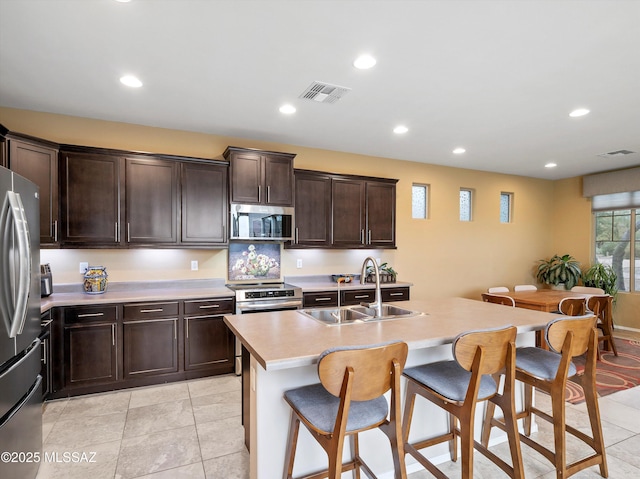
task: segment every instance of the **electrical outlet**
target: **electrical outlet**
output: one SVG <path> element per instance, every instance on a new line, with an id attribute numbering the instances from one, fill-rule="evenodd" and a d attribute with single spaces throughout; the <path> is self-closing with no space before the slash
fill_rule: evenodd
<path id="1" fill-rule="evenodd" d="M 198 265 L 198 261 L 196 260 L 192 260 L 191 263 L 191 270 L 193 271 L 197 271 L 199 267 Z"/>
<path id="2" fill-rule="evenodd" d="M 381 263 L 381 258 L 376 258 L 376 261 L 379 266 Z"/>
<path id="3" fill-rule="evenodd" d="M 297 259 L 296 263 L 296 267 L 299 269 L 302 268 L 302 259 Z"/>
<path id="4" fill-rule="evenodd" d="M 80 262 L 79 265 L 79 273 L 81 274 L 85 274 L 88 269 L 88 262 Z"/>

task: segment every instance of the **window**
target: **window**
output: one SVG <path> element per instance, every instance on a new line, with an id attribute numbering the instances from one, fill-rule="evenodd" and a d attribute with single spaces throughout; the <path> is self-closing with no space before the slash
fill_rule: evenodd
<path id="1" fill-rule="evenodd" d="M 500 195 L 500 223 L 510 223 L 512 220 L 512 213 L 513 193 L 508 193 L 502 192 Z"/>
<path id="2" fill-rule="evenodd" d="M 419 184 L 413 184 L 412 189 L 412 218 L 417 219 L 427 219 L 429 211 L 428 210 L 428 201 L 429 185 Z"/>
<path id="3" fill-rule="evenodd" d="M 467 222 L 472 220 L 472 190 L 468 189 L 461 188 L 460 191 L 459 202 L 460 200 L 460 221 L 467 221 Z"/>
<path id="4" fill-rule="evenodd" d="M 598 263 L 611 265 L 618 276 L 618 290 L 623 291 L 640 291 L 640 238 L 638 234 L 640 227 L 640 209 L 623 209 L 617 210 L 595 211 L 595 256 Z"/>

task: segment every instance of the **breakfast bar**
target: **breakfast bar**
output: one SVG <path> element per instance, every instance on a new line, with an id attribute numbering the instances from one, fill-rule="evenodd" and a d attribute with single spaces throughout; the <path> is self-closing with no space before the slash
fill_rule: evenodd
<path id="1" fill-rule="evenodd" d="M 394 340 L 403 340 L 408 344 L 409 352 L 406 367 L 451 358 L 451 343 L 458 334 L 469 330 L 498 328 L 510 325 L 516 326 L 518 331 L 517 346 L 535 345 L 535 333 L 558 315 L 550 313 L 508 307 L 462 298 L 431 299 L 396 303 L 414 311 L 421 311 L 423 315 L 371 321 L 327 325 L 297 311 L 287 311 L 225 316 L 225 322 L 250 354 L 250 364 L 248 370 L 249 416 L 250 478 L 255 479 L 280 476 L 283 467 L 290 409 L 282 398 L 284 390 L 319 382 L 316 370 L 316 359 L 324 350 L 338 346 L 371 344 Z M 380 477 L 393 477 L 393 465 L 388 443 L 384 435 L 376 431 L 366 431 L 360 438 L 362 455 Z M 326 467 L 326 454 L 304 431 L 300 432 L 294 475 L 316 471 Z M 414 422 L 422 425 L 411 430 L 411 439 L 419 439 L 444 430 L 447 426 L 447 417 L 442 411 L 426 404 L 416 404 Z M 441 449 L 435 448 L 430 452 L 434 461 L 448 460 L 448 450 L 444 444 Z M 408 473 L 421 469 L 412 459 L 407 461 Z M 518 408 L 522 403 L 522 389 L 516 398 Z M 494 441 L 503 441 L 498 436 Z M 479 407 L 478 415 L 484 411 Z"/>

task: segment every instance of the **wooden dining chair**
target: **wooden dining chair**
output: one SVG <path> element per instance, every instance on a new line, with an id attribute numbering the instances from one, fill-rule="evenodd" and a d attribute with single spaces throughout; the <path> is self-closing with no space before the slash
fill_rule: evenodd
<path id="1" fill-rule="evenodd" d="M 575 286 L 571 288 L 572 293 L 573 292 L 582 293 L 594 295 L 602 295 L 605 293 L 603 289 L 594 287 L 579 286 Z"/>
<path id="2" fill-rule="evenodd" d="M 618 356 L 613 334 L 613 323 L 611 309 L 611 300 L 609 295 L 594 295 L 589 298 L 587 304 L 588 309 L 597 317 L 597 328 L 601 330 L 602 334 L 598 338 L 598 343 L 603 342 L 606 349 L 613 351 L 614 355 Z M 598 357 L 600 357 L 600 350 L 598 347 Z"/>
<path id="3" fill-rule="evenodd" d="M 410 454 L 429 472 L 439 478 L 448 477 L 418 450 L 448 441 L 452 461 L 456 461 L 458 454 L 458 438 L 460 438 L 462 464 L 461 469 L 461 479 L 473 479 L 473 454 L 476 449 L 512 478 L 524 478 L 524 472 L 516 422 L 514 389 L 515 381 L 515 351 L 516 327 L 467 332 L 460 335 L 453 342 L 453 360 L 441 361 L 405 369 L 403 375 L 408 378 L 402 427 L 406 454 Z M 482 401 L 499 406 L 504 414 L 511 455 L 511 465 L 498 457 L 484 445 L 473 439 L 476 405 Z M 445 410 L 449 416 L 449 431 L 439 436 L 410 443 L 409 437 L 416 396 L 419 395 Z M 502 393 L 499 392 L 499 379 L 498 374 L 503 374 L 505 378 Z"/>
<path id="4" fill-rule="evenodd" d="M 283 475 L 284 479 L 292 478 L 300 422 L 304 425 L 328 455 L 328 470 L 305 477 L 340 479 L 343 471 L 354 470 L 355 477 L 359 478 L 361 468 L 371 477 L 376 477 L 360 456 L 359 450 L 358 433 L 378 427 L 386 434 L 390 441 L 396 479 L 406 479 L 407 475 L 405 466 L 401 424 L 400 379 L 408 352 L 408 345 L 402 341 L 375 345 L 333 348 L 321 353 L 318 362 L 318 372 L 320 383 L 289 390 L 284 393 L 284 398 L 292 409 Z M 348 436 L 351 441 L 352 458 L 349 462 L 342 464 L 344 440 Z M 390 389 L 390 407 L 384 395 Z"/>
<path id="5" fill-rule="evenodd" d="M 484 302 L 488 302 L 498 304 L 515 307 L 515 301 L 510 296 L 485 293 L 483 293 L 482 298 Z"/>
<path id="6" fill-rule="evenodd" d="M 559 304 L 559 313 L 568 316 L 583 316 L 586 312 L 586 298 L 582 297 L 574 298 L 568 297 L 562 299 Z"/>
<path id="7" fill-rule="evenodd" d="M 519 434 L 521 441 L 541 454 L 555 466 L 557 479 L 564 479 L 582 470 L 598 464 L 601 476 L 606 478 L 608 474 L 605 449 L 597 397 L 596 378 L 597 332 L 595 327 L 596 319 L 592 314 L 587 316 L 569 318 L 561 317 L 548 323 L 545 329 L 545 338 L 549 350 L 533 347 L 518 348 L 516 354 L 516 379 L 524 383 L 525 388 L 524 411 L 517 414 L 517 419 L 524 418 L 524 433 Z M 565 388 L 568 380 L 580 385 L 584 391 L 586 405 L 591 431 L 591 436 L 566 423 L 565 402 Z M 539 418 L 552 423 L 554 432 L 554 450 L 549 449 L 531 438 L 531 421 L 534 414 Z M 592 454 L 567 465 L 566 433 L 571 434 L 591 448 Z M 482 444 L 486 446 L 489 442 L 491 430 L 493 426 L 510 431 L 511 427 L 505 420 L 493 418 L 495 406 L 489 402 L 486 409 L 482 433 Z M 534 387 L 550 395 L 552 413 L 548 414 L 534 406 L 532 400 Z M 579 374 L 571 359 L 586 353 L 586 362 L 584 371 Z"/>

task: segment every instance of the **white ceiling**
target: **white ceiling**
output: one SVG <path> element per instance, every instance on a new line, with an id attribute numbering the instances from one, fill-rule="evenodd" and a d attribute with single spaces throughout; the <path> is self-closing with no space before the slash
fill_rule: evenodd
<path id="1" fill-rule="evenodd" d="M 109 0 L 0 0 L 0 106 L 247 138 L 406 160 L 552 179 L 640 165 L 640 0 L 576 1 L 482 1 L 362 1 L 133 0 L 130 4 Z M 297 98 L 315 80 L 348 87 L 352 90 L 333 106 Z M 378 62 L 372 70 L 360 71 L 351 66 L 356 56 L 365 52 L 374 55 Z M 139 76 L 145 86 L 131 90 L 117 81 L 126 72 Z M 287 101 L 298 109 L 291 117 L 279 114 L 278 107 Z M 579 119 L 567 116 L 576 107 L 588 107 L 592 113 Z M 637 153 L 602 159 L 599 154 L 624 149 Z M 391 130 L 400 123 L 410 128 L 406 135 L 395 135 Z M 464 155 L 451 154 L 458 145 L 467 148 Z M 543 168 L 548 161 L 558 163 L 555 169 Z"/>

